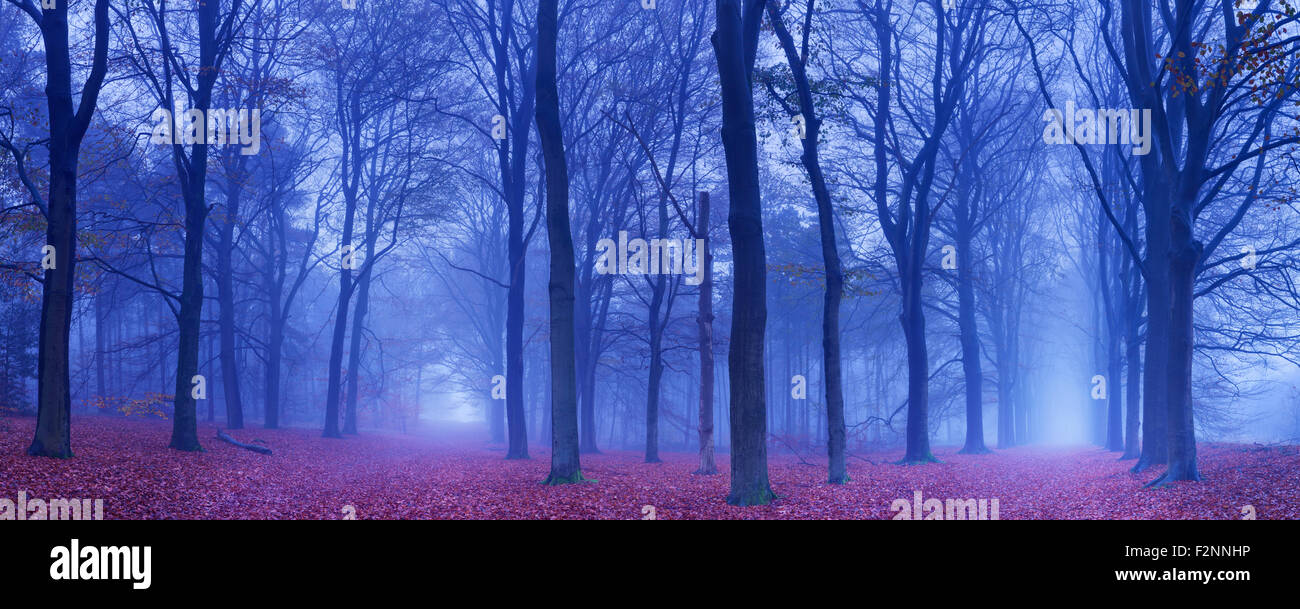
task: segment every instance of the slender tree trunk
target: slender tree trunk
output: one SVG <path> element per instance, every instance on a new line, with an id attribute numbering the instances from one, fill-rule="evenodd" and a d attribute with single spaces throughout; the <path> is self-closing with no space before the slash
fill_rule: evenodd
<path id="1" fill-rule="evenodd" d="M 340 273 L 340 285 L 336 306 L 335 321 L 331 341 L 326 397 L 325 422 L 322 437 L 335 438 L 342 438 L 339 428 L 339 409 L 343 352 L 351 293 L 353 289 L 352 268 L 341 264 Z M 355 202 L 354 196 L 351 202 L 345 203 L 346 207 L 342 243 L 346 245 L 350 244 L 352 239 Z"/>
<path id="2" fill-rule="evenodd" d="M 985 444 L 982 403 L 983 391 L 983 375 L 979 339 L 979 332 L 975 317 L 975 299 L 971 269 L 972 261 L 971 250 L 973 246 L 968 223 L 964 222 L 965 218 L 959 218 L 958 237 L 957 241 L 959 330 L 964 380 L 966 423 L 966 435 L 961 454 L 981 454 L 989 452 Z M 960 205 L 957 214 L 967 213 L 964 205 Z"/>
<path id="3" fill-rule="evenodd" d="M 236 354 L 235 319 L 236 314 L 235 307 L 233 268 L 234 232 L 238 217 L 240 200 L 240 186 L 233 183 L 227 186 L 234 190 L 227 195 L 226 217 L 220 227 L 217 273 L 219 312 L 220 365 L 222 370 L 223 396 L 227 417 L 227 428 L 232 429 L 243 429 L 243 408 Z"/>
<path id="4" fill-rule="evenodd" d="M 1123 271 L 1125 278 L 1122 295 L 1123 317 L 1123 329 L 1127 361 L 1125 389 L 1126 414 L 1124 440 L 1124 452 L 1120 460 L 1137 459 L 1141 452 L 1139 440 L 1139 413 L 1141 394 L 1142 365 L 1141 340 L 1139 336 L 1142 313 L 1141 299 L 1143 279 L 1139 266 L 1140 262 L 1127 255 L 1124 259 Z M 1130 200 L 1125 211 L 1124 227 L 1129 236 L 1137 233 L 1137 201 Z"/>
<path id="5" fill-rule="evenodd" d="M 343 434 L 357 435 L 357 409 L 359 393 L 360 359 L 365 316 L 368 312 L 370 280 L 373 266 L 368 265 L 358 278 L 357 284 L 358 296 L 357 305 L 353 314 L 347 373 L 347 394 L 345 404 Z M 367 243 L 367 261 L 374 255 L 372 238 Z"/>
<path id="6" fill-rule="evenodd" d="M 579 385 L 580 429 L 580 452 L 585 453 L 597 453 L 594 400 L 594 386 L 588 381 L 593 377 L 594 367 L 592 343 L 593 294 L 592 271 L 587 264 L 578 283 L 575 307 L 576 325 L 575 353 L 576 367 Z M 588 223 L 588 247 L 598 228 Z"/>
<path id="7" fill-rule="evenodd" d="M 556 77 L 556 55 L 558 28 L 558 0 L 540 0 L 538 21 L 537 124 L 545 167 L 547 232 L 550 249 L 550 276 L 548 288 L 550 298 L 552 435 L 552 464 L 544 484 L 553 485 L 577 482 L 584 480 L 580 467 L 575 359 L 574 294 L 574 252 L 569 215 L 569 188 Z"/>
<path id="8" fill-rule="evenodd" d="M 333 332 L 331 337 L 326 392 L 325 421 L 322 437 L 341 438 L 339 423 L 343 354 L 351 296 L 354 289 L 352 273 L 357 263 L 353 241 L 357 208 L 364 162 L 361 145 L 362 118 L 360 92 L 353 92 L 348 99 L 346 113 L 340 107 L 341 121 L 339 126 L 346 144 L 340 164 L 343 178 L 344 220 L 341 238 L 339 290 L 337 300 Z"/>
<path id="9" fill-rule="evenodd" d="M 268 429 L 275 429 L 279 427 L 280 421 L 280 384 L 283 348 L 283 321 L 281 317 L 280 292 L 276 291 L 271 298 L 270 334 L 268 344 L 268 359 L 266 368 L 265 409 L 264 427 Z"/>
<path id="10" fill-rule="evenodd" d="M 191 145 L 188 166 L 177 163 L 178 170 L 187 170 L 183 188 L 185 211 L 185 228 L 182 290 L 178 310 L 179 330 L 175 401 L 171 447 L 182 451 L 202 451 L 197 436 L 196 403 L 192 393 L 194 379 L 198 374 L 199 347 L 204 289 L 202 274 L 202 254 L 205 224 L 208 213 L 206 202 L 206 183 L 208 148 L 205 144 Z M 220 6 L 215 3 L 200 4 L 197 13 L 200 58 L 193 105 L 206 117 L 211 106 L 211 94 L 216 78 L 216 39 Z"/>
<path id="11" fill-rule="evenodd" d="M 491 443 L 504 444 L 506 440 L 505 429 L 505 400 L 492 397 L 492 392 L 490 387 L 486 393 L 489 405 L 486 414 Z M 503 354 L 498 350 L 494 355 L 494 359 L 492 363 L 492 370 L 502 370 L 504 366 Z"/>
<path id="12" fill-rule="evenodd" d="M 200 360 L 210 362 L 214 361 L 219 351 L 216 344 L 217 339 L 216 335 L 208 334 L 205 341 L 201 336 L 200 340 L 206 347 L 206 358 L 201 349 L 200 353 Z M 206 399 L 207 409 L 206 421 L 210 423 L 215 421 L 214 411 L 216 399 Z M 214 391 L 220 386 L 215 384 L 213 387 Z"/>
<path id="13" fill-rule="evenodd" d="M 916 260 L 906 272 L 907 277 L 903 278 L 903 313 L 899 316 L 904 332 L 907 351 L 908 377 L 908 401 L 905 455 L 901 461 L 905 464 L 929 463 L 937 461 L 931 452 L 928 434 L 928 350 L 925 333 L 925 322 L 921 300 L 920 260 Z"/>
<path id="14" fill-rule="evenodd" d="M 1116 327 L 1112 324 L 1108 324 L 1107 352 L 1109 364 L 1107 374 L 1108 383 L 1107 402 L 1107 427 L 1106 446 L 1109 451 L 1119 452 L 1124 450 L 1123 423 L 1123 394 L 1121 384 L 1122 374 L 1121 339 Z"/>
<path id="15" fill-rule="evenodd" d="M 1142 365 L 1141 344 L 1138 334 L 1140 322 L 1136 303 L 1129 303 L 1128 314 L 1125 322 L 1127 359 L 1126 402 L 1126 421 L 1124 453 L 1121 460 L 1136 459 L 1140 456 L 1139 431 L 1139 414 L 1141 391 Z M 1129 295 L 1129 300 L 1135 300 L 1135 295 Z"/>
<path id="16" fill-rule="evenodd" d="M 102 291 L 95 296 L 95 317 L 96 323 L 95 338 L 96 396 L 102 399 L 107 397 L 108 393 L 106 375 L 107 377 L 106 350 L 106 330 L 107 318 L 109 313 L 107 305 L 106 294 Z"/>
<path id="17" fill-rule="evenodd" d="M 326 396 L 325 423 L 323 437 L 334 438 L 342 438 L 339 428 L 339 407 L 343 352 L 352 285 L 351 270 L 343 267 L 340 271 L 340 287 L 337 301 L 334 327 L 332 335 Z M 350 243 L 350 217 L 345 222 L 344 243 Z"/>
<path id="18" fill-rule="evenodd" d="M 365 321 L 369 306 L 369 290 L 373 274 L 374 258 L 379 231 L 376 227 L 375 214 L 376 201 L 380 195 L 377 188 L 372 188 L 367 202 L 366 223 L 365 233 L 366 237 L 364 268 L 357 281 L 358 299 L 356 308 L 354 312 L 347 371 L 348 391 L 345 404 L 343 433 L 357 435 L 357 406 L 359 390 L 360 354 Z"/>
<path id="19" fill-rule="evenodd" d="M 1030 391 L 1027 385 L 1018 386 L 1017 406 L 1015 410 L 1015 420 L 1016 430 L 1015 435 L 1019 444 L 1029 444 L 1032 440 L 1032 436 L 1030 432 L 1031 426 L 1031 411 L 1030 407 L 1035 391 Z"/>
<path id="20" fill-rule="evenodd" d="M 828 483 L 843 484 L 849 481 L 845 462 L 846 436 L 842 382 L 839 318 L 844 281 L 835 233 L 834 209 L 820 162 L 818 149 L 821 120 L 818 116 L 804 64 L 805 58 L 800 57 L 793 39 L 784 24 L 778 6 L 770 2 L 766 8 L 793 75 L 800 111 L 805 127 L 802 137 L 802 163 L 809 177 L 818 209 L 820 242 L 825 272 L 826 289 L 824 295 L 822 329 L 824 383 L 828 419 Z M 808 0 L 807 12 L 814 13 L 814 0 Z"/>
<path id="21" fill-rule="evenodd" d="M 524 299 L 526 276 L 525 248 L 523 242 L 523 213 L 522 200 L 516 205 L 510 207 L 508 258 L 512 271 L 507 296 L 506 351 L 506 413 L 509 442 L 506 459 L 528 459 L 526 430 L 523 417 L 523 375 L 524 371 L 523 352 Z"/>
<path id="22" fill-rule="evenodd" d="M 583 375 L 580 379 L 582 396 L 582 452 L 599 454 L 598 441 L 599 426 L 597 421 L 595 408 L 596 392 L 596 365 L 600 352 L 600 347 L 607 319 L 608 309 L 613 286 L 612 282 L 606 281 L 601 288 L 601 294 L 598 298 L 600 305 L 600 312 L 586 342 L 589 364 L 581 370 Z"/>
<path id="23" fill-rule="evenodd" d="M 524 356 L 523 340 L 527 267 L 526 260 L 527 249 L 524 240 L 524 203 L 530 124 L 534 116 L 535 81 L 524 73 L 520 89 L 520 105 L 513 115 L 513 129 L 510 135 L 510 150 L 503 148 L 499 154 L 502 172 L 506 177 L 506 194 L 508 213 L 508 264 L 511 272 L 507 296 L 506 346 L 506 411 L 508 443 L 506 459 L 528 459 L 528 443 L 523 402 Z M 512 2 L 508 2 L 503 17 L 507 42 L 513 35 Z M 510 52 L 504 44 L 497 46 L 499 62 L 507 62 L 506 55 Z M 498 77 L 498 88 L 504 93 L 506 72 Z M 502 112 L 507 111 L 503 102 Z"/>
<path id="24" fill-rule="evenodd" d="M 661 463 L 658 453 L 658 415 L 663 367 L 662 356 L 660 350 L 660 346 L 662 338 L 661 329 L 652 327 L 651 347 L 651 358 L 647 390 L 646 415 L 646 438 L 645 463 Z M 651 315 L 657 315 L 656 307 L 652 306 Z M 659 325 L 652 321 L 652 325 Z"/>
<path id="25" fill-rule="evenodd" d="M 703 475 L 717 474 L 714 446 L 714 421 L 713 402 L 715 365 L 713 347 L 713 313 L 712 300 L 713 296 L 712 261 L 710 231 L 710 194 L 706 191 L 700 193 L 700 211 L 696 224 L 697 233 L 695 238 L 704 240 L 701 249 L 697 252 L 698 262 L 704 270 L 700 288 L 697 319 L 699 342 L 700 370 L 699 423 L 699 467 L 693 473 Z"/>
<path id="26" fill-rule="evenodd" d="M 1014 421 L 1015 393 L 1010 368 L 1009 355 L 1000 353 L 998 364 L 998 448 L 1005 449 L 1015 445 Z"/>
<path id="27" fill-rule="evenodd" d="M 650 364 L 647 388 L 646 415 L 646 436 L 645 463 L 660 463 L 658 455 L 658 442 L 659 430 L 658 419 L 662 377 L 663 373 L 662 344 L 663 327 L 666 320 L 659 319 L 669 278 L 668 274 L 662 274 L 654 281 L 647 315 L 649 336 Z M 659 210 L 658 231 L 661 238 L 667 238 L 668 224 L 667 193 L 663 193 L 659 200 Z M 662 269 L 650 269 L 656 273 Z"/>

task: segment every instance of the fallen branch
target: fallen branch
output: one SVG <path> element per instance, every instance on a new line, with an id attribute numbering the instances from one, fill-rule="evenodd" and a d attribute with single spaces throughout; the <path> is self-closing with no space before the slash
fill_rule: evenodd
<path id="1" fill-rule="evenodd" d="M 799 460 L 802 465 L 813 466 L 817 466 L 817 464 L 809 462 L 787 441 L 785 437 L 773 433 L 769 433 L 769 436 L 773 439 L 785 445 Z"/>
<path id="2" fill-rule="evenodd" d="M 217 433 L 217 439 L 248 450 L 262 454 L 268 455 L 272 455 L 272 450 L 267 447 L 244 443 L 237 440 L 219 429 Z"/>
<path id="3" fill-rule="evenodd" d="M 854 453 L 846 451 L 849 456 L 853 457 L 874 465 L 879 465 L 875 461 L 866 458 Z"/>

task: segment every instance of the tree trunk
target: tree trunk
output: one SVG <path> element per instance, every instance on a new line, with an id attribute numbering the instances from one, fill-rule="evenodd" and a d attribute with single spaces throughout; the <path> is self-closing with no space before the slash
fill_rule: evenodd
<path id="1" fill-rule="evenodd" d="M 1193 308 L 1196 265 L 1201 258 L 1202 244 L 1193 238 L 1191 212 L 1196 199 L 1194 195 L 1186 198 L 1176 206 L 1172 218 L 1172 254 L 1170 258 L 1171 308 L 1169 341 L 1167 414 L 1166 421 L 1168 464 L 1165 474 L 1150 484 L 1165 484 L 1177 481 L 1199 481 L 1200 477 L 1197 465 L 1193 405 L 1191 392 L 1192 362 L 1194 345 Z"/>
<path id="2" fill-rule="evenodd" d="M 347 370 L 347 393 L 344 412 L 343 434 L 357 435 L 357 410 L 359 391 L 360 360 L 364 320 L 369 308 L 369 289 L 373 266 L 367 265 L 357 281 L 358 296 L 357 305 L 352 317 L 352 328 L 350 337 L 349 360 Z M 367 260 L 374 255 L 372 238 L 367 245 Z"/>
<path id="3" fill-rule="evenodd" d="M 185 228 L 182 289 L 178 312 L 179 334 L 173 431 L 170 447 L 186 451 L 202 451 L 197 435 L 196 402 L 192 395 L 193 379 L 198 373 L 199 347 L 204 289 L 202 274 L 202 254 L 205 224 L 208 213 L 206 202 L 206 185 L 208 146 L 204 144 L 191 145 L 188 165 L 177 162 L 178 173 L 184 174 L 183 189 L 185 212 Z M 215 67 L 217 29 L 220 6 L 216 3 L 200 4 L 197 13 L 200 58 L 193 105 L 206 117 L 211 106 L 211 94 L 217 75 Z"/>
<path id="4" fill-rule="evenodd" d="M 508 149 L 504 141 L 498 153 L 508 214 L 508 263 L 510 271 L 510 280 L 507 293 L 506 348 L 506 423 L 508 439 L 507 459 L 528 459 L 528 443 L 523 402 L 524 358 L 523 334 L 525 317 L 526 269 L 527 248 L 524 239 L 524 199 L 530 126 L 534 113 L 535 84 L 521 65 L 520 106 L 514 111 Z M 503 117 L 508 111 L 505 79 L 509 77 L 508 58 L 510 41 L 513 37 L 513 17 L 509 2 L 503 14 L 503 42 L 494 46 L 498 68 L 498 89 L 502 100 L 499 107 Z"/>
<path id="5" fill-rule="evenodd" d="M 506 459 L 528 459 L 526 428 L 523 409 L 523 386 L 524 364 L 523 343 L 524 321 L 524 298 L 526 290 L 526 249 L 523 238 L 524 213 L 523 209 L 522 170 L 514 174 L 518 181 L 512 179 L 513 189 L 508 196 L 508 262 L 511 274 L 507 295 L 506 346 L 506 405 L 505 409 L 508 444 Z M 520 137 L 516 135 L 515 162 L 522 166 Z M 525 146 L 527 130 L 526 126 L 515 131 L 523 131 Z"/>
<path id="6" fill-rule="evenodd" d="M 1140 312 L 1135 302 L 1130 302 L 1127 308 L 1128 313 L 1125 325 L 1127 359 L 1126 402 L 1125 443 L 1121 460 L 1136 459 L 1140 456 L 1139 431 L 1139 407 L 1141 395 L 1142 361 L 1140 340 L 1138 335 L 1140 322 Z M 1136 300 L 1135 295 L 1129 294 L 1128 300 Z"/>
<path id="7" fill-rule="evenodd" d="M 556 53 L 558 29 L 558 0 L 540 0 L 538 20 L 537 125 L 545 168 L 547 233 L 550 250 L 550 275 L 548 285 L 550 304 L 550 330 L 552 426 L 552 454 L 551 471 L 544 483 L 550 485 L 578 482 L 584 480 L 580 467 L 575 359 L 574 294 L 574 252 L 569 215 L 569 188 L 556 77 Z M 521 407 L 518 414 L 521 422 L 523 413 Z"/>
<path id="8" fill-rule="evenodd" d="M 582 275 L 577 282 L 575 313 L 576 336 L 575 341 L 575 358 L 579 387 L 580 429 L 580 453 L 597 453 L 594 402 L 594 387 L 591 382 L 595 366 L 592 347 L 593 289 L 591 264 L 582 269 Z M 599 228 L 593 226 L 597 214 L 591 213 L 593 221 L 588 223 L 588 250 L 593 249 L 591 242 Z"/>
<path id="9" fill-rule="evenodd" d="M 989 452 L 985 444 L 982 404 L 982 385 L 983 377 L 978 330 L 975 316 L 975 301 L 972 276 L 972 240 L 969 233 L 969 225 L 958 219 L 957 257 L 958 261 L 957 277 L 959 318 L 959 329 L 964 379 L 966 424 L 965 442 L 960 454 L 981 454 Z M 960 205 L 957 214 L 967 213 L 964 205 Z"/>
<path id="10" fill-rule="evenodd" d="M 600 312 L 585 343 L 589 363 L 582 371 L 581 383 L 582 425 L 581 451 L 585 453 L 600 453 L 597 440 L 599 430 L 595 411 L 597 362 L 601 352 L 600 347 L 607 320 L 608 312 L 613 285 L 612 281 L 604 281 L 599 295 Z"/>
<path id="11" fill-rule="evenodd" d="M 522 412 L 523 372 L 523 343 L 524 299 L 526 276 L 526 263 L 523 242 L 523 213 L 522 204 L 512 207 L 509 212 L 508 261 L 511 271 L 510 283 L 507 293 L 506 345 L 506 413 L 509 442 L 506 459 L 528 459 L 526 437 L 519 432 L 523 429 L 522 418 L 518 415 Z M 501 426 L 498 421 L 493 427 L 500 430 Z M 494 437 L 494 442 L 503 439 Z"/>
<path id="12" fill-rule="evenodd" d="M 663 274 L 653 281 L 652 295 L 647 314 L 649 335 L 650 363 L 647 387 L 646 416 L 646 436 L 645 463 L 659 463 L 658 442 L 659 428 L 658 424 L 659 404 L 663 372 L 662 343 L 664 325 L 667 320 L 661 320 L 660 315 L 668 282 L 670 276 Z M 660 238 L 667 238 L 668 229 L 667 193 L 662 193 L 659 200 L 659 210 L 658 230 Z M 653 273 L 661 269 L 652 269 Z"/>
<path id="13" fill-rule="evenodd" d="M 703 239 L 703 247 L 697 252 L 698 262 L 704 271 L 700 287 L 697 318 L 700 364 L 699 427 L 699 467 L 693 473 L 703 475 L 717 474 L 714 446 L 714 424 L 713 401 L 715 365 L 713 349 L 713 314 L 712 299 L 713 295 L 712 262 L 710 231 L 710 199 L 708 191 L 700 192 L 700 211 L 696 223 L 696 239 Z"/>
<path id="14" fill-rule="evenodd" d="M 1107 427 L 1106 446 L 1109 451 L 1119 452 L 1124 450 L 1123 423 L 1123 394 L 1121 390 L 1122 366 L 1122 361 L 1120 353 L 1120 336 L 1113 324 L 1107 324 L 1112 328 L 1108 331 L 1107 346 L 1108 364 L 1107 379 L 1108 383 L 1107 392 Z"/>
<path id="15" fill-rule="evenodd" d="M 281 317 L 281 311 L 280 294 L 278 289 L 271 297 L 270 335 L 268 345 L 268 359 L 266 368 L 265 407 L 264 427 L 268 429 L 275 429 L 279 427 L 280 417 L 280 378 L 283 349 L 283 321 Z"/>
<path id="16" fill-rule="evenodd" d="M 928 435 L 928 350 L 925 334 L 925 323 L 921 300 L 920 260 L 915 260 L 902 278 L 904 307 L 900 320 L 903 327 L 907 352 L 908 376 L 908 402 L 905 455 L 902 460 L 902 464 L 918 464 L 938 461 L 931 453 Z"/>
<path id="17" fill-rule="evenodd" d="M 95 296 L 95 319 L 96 323 L 95 336 L 95 353 L 96 396 L 100 398 L 106 398 L 108 393 L 106 377 L 107 373 L 106 356 L 106 331 L 105 326 L 107 322 L 108 312 L 106 294 L 102 291 Z"/>
<path id="18" fill-rule="evenodd" d="M 595 373 L 604 321 L 604 314 L 608 307 L 608 297 L 613 283 L 606 281 L 598 281 L 594 271 L 594 264 L 590 260 L 583 264 L 577 281 L 576 328 L 576 359 L 580 396 L 580 452 L 599 454 L 597 443 L 598 429 L 595 413 Z M 594 211 L 589 215 L 585 233 L 585 247 L 588 252 L 594 251 L 598 235 L 602 228 L 602 215 Z M 606 175 L 607 169 L 602 169 L 602 175 Z M 599 314 L 600 322 L 595 321 Z"/>
<path id="19" fill-rule="evenodd" d="M 325 421 L 322 437 L 342 438 L 339 428 L 340 398 L 342 383 L 342 361 L 351 295 L 354 289 L 352 271 L 356 263 L 354 247 L 352 243 L 355 227 L 355 218 L 364 160 L 361 151 L 361 103 L 359 93 L 354 92 L 347 101 L 348 105 L 346 112 L 340 107 L 340 130 L 344 136 L 345 146 L 341 163 L 344 203 L 344 223 L 341 237 L 339 290 L 337 300 L 333 332 L 331 338 L 326 391 Z"/>
<path id="20" fill-rule="evenodd" d="M 727 503 L 740 506 L 766 505 L 776 497 L 770 487 L 767 464 L 767 413 L 765 389 L 764 342 L 766 323 L 766 261 L 758 171 L 757 144 L 752 88 L 752 72 L 764 1 L 743 0 L 716 0 L 716 29 L 711 38 L 718 66 L 722 115 L 721 133 L 727 168 L 729 203 L 728 225 L 733 247 L 733 304 L 729 354 L 730 404 L 731 483 Z"/>
<path id="21" fill-rule="evenodd" d="M 202 263 L 202 250 L 207 209 L 205 205 L 203 187 L 206 171 L 206 148 L 202 145 L 195 145 L 191 157 L 190 186 L 185 193 L 185 229 L 182 290 L 178 312 L 179 339 L 175 385 L 173 428 L 170 447 L 185 451 L 202 451 L 197 435 L 197 404 L 193 394 L 195 378 L 198 374 L 199 349 L 203 298 Z M 201 108 L 206 116 L 207 104 L 203 99 Z"/>
<path id="22" fill-rule="evenodd" d="M 235 177 L 227 187 L 234 190 L 227 195 L 226 217 L 220 228 L 217 273 L 219 312 L 220 365 L 222 370 L 223 396 L 227 417 L 227 428 L 237 430 L 243 428 L 243 409 L 236 354 L 235 321 L 235 304 L 233 270 L 234 231 L 238 218 L 240 199 L 240 185 L 233 183 L 240 178 Z"/>
<path id="23" fill-rule="evenodd" d="M 998 448 L 1003 449 L 1010 448 L 1016 444 L 1014 426 L 1015 393 L 1010 366 L 1009 355 L 1000 353 L 997 367 L 998 381 L 998 411 L 997 415 L 998 433 Z"/>
<path id="24" fill-rule="evenodd" d="M 351 294 L 353 290 L 352 269 L 341 265 L 340 272 L 340 285 L 337 299 L 334 325 L 331 341 L 326 397 L 325 421 L 323 437 L 342 438 L 339 428 L 339 414 L 340 392 L 342 381 L 342 364 L 344 344 Z M 355 198 L 350 202 L 345 202 L 346 208 L 342 244 L 351 244 L 353 230 L 353 212 L 355 208 Z"/>
<path id="25" fill-rule="evenodd" d="M 49 115 L 49 189 L 47 199 L 46 244 L 55 247 L 55 267 L 44 272 L 38 347 L 38 372 L 37 423 L 32 442 L 27 451 L 29 455 L 68 458 L 73 456 L 70 437 L 71 397 L 69 355 L 77 242 L 76 231 L 78 160 L 81 143 L 96 107 L 98 94 L 106 72 L 109 27 L 108 0 L 97 0 L 94 11 L 95 45 L 92 69 L 82 89 L 80 107 L 74 110 L 66 1 L 57 3 L 54 8 L 42 10 L 39 25 L 45 52 L 47 81 L 45 89 Z"/>
<path id="26" fill-rule="evenodd" d="M 1142 364 L 1141 341 L 1139 335 L 1143 308 L 1141 300 L 1143 279 L 1140 267 L 1141 261 L 1125 256 L 1124 268 L 1125 280 L 1123 287 L 1123 328 L 1127 363 L 1125 387 L 1126 417 L 1125 421 L 1124 450 L 1121 460 L 1137 459 L 1140 455 L 1139 431 L 1140 427 L 1139 413 L 1141 394 Z M 1135 235 L 1137 230 L 1137 203 L 1130 200 L 1125 213 L 1124 228 L 1129 235 Z"/>
<path id="27" fill-rule="evenodd" d="M 38 346 L 38 395 L 37 424 L 33 440 L 27 451 L 29 455 L 62 458 L 73 458 L 70 436 L 71 404 L 69 357 L 76 254 L 76 211 L 77 149 L 58 142 L 67 142 L 67 125 L 57 126 L 51 116 L 50 181 L 48 202 L 47 243 L 55 248 L 55 268 L 45 270 L 42 297 L 42 308 Z M 66 112 L 71 119 L 70 90 L 68 100 L 57 100 L 52 93 L 49 97 L 52 116 L 56 105 L 66 104 Z M 61 25 L 64 45 L 62 52 L 66 58 L 66 20 Z M 45 34 L 47 42 L 53 37 L 47 25 Z M 48 64 L 53 71 L 55 59 L 50 58 Z M 50 74 L 51 88 L 56 75 Z"/>
<path id="28" fill-rule="evenodd" d="M 800 57 L 792 37 L 783 23 L 778 6 L 769 2 L 767 9 L 774 29 L 792 72 L 805 131 L 802 135 L 802 151 L 801 160 L 808 174 L 818 209 L 820 243 L 825 271 L 826 287 L 824 297 L 822 329 L 823 365 L 828 427 L 828 483 L 843 484 L 849 481 L 845 462 L 846 434 L 842 380 L 839 320 L 844 281 L 835 232 L 835 220 L 832 202 L 820 162 L 818 149 L 821 120 L 817 114 L 804 64 L 804 58 Z M 814 0 L 808 0 L 808 13 L 814 12 Z"/>
<path id="29" fill-rule="evenodd" d="M 1167 460 L 1165 419 L 1167 414 L 1169 335 L 1171 305 L 1169 275 L 1169 205 L 1167 195 L 1153 186 L 1145 188 L 1144 209 L 1146 215 L 1147 253 L 1145 262 L 1147 271 L 1147 332 L 1145 346 L 1145 363 L 1143 371 L 1143 422 L 1141 455 L 1131 471 L 1140 473 L 1152 466 L 1164 464 Z"/>
<path id="30" fill-rule="evenodd" d="M 653 326 L 659 325 L 652 320 L 651 352 L 651 358 L 647 390 L 646 415 L 646 436 L 645 463 L 661 463 L 658 453 L 658 414 L 663 366 L 661 348 L 662 330 Z M 657 316 L 657 307 L 652 305 L 650 313 Z"/>
<path id="31" fill-rule="evenodd" d="M 358 300 L 353 316 L 347 373 L 348 391 L 345 404 L 343 433 L 357 435 L 357 406 L 359 390 L 360 353 L 365 320 L 369 306 L 369 290 L 373 271 L 375 251 L 379 232 L 375 226 L 375 212 L 376 200 L 380 195 L 374 187 L 367 202 L 366 227 L 366 248 L 364 262 L 364 269 L 357 280 Z"/>

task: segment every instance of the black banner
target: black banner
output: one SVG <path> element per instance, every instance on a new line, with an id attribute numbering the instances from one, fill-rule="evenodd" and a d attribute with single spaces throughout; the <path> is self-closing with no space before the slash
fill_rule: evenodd
<path id="1" fill-rule="evenodd" d="M 732 572 L 749 572 L 755 586 L 799 589 L 827 579 L 850 582 L 870 577 L 880 584 L 923 586 L 930 595 L 996 582 L 1013 590 L 1056 586 L 1087 597 L 1099 591 L 1194 594 L 1282 588 L 1295 570 L 1287 540 L 1292 523 L 1192 522 L 1014 522 L 919 525 L 890 522 L 768 523 L 579 523 L 390 521 L 164 521 L 0 523 L 4 541 L 0 570 L 6 589 L 130 600 L 209 590 L 235 601 L 289 595 L 306 599 L 383 586 L 387 593 L 430 595 L 445 587 L 485 582 L 493 594 L 532 594 L 558 582 L 659 582 L 649 592 L 671 596 L 689 571 L 728 582 Z"/>

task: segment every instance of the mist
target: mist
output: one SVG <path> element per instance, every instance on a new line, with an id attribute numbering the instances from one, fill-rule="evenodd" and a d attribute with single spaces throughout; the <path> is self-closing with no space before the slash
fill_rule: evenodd
<path id="1" fill-rule="evenodd" d="M 415 467 L 440 486 L 460 467 L 503 479 L 494 493 L 516 498 L 520 481 L 679 491 L 678 481 L 719 509 L 859 505 L 831 517 L 881 516 L 933 475 L 956 485 L 1002 479 L 1030 486 L 1040 459 L 1077 474 L 1122 478 L 1125 502 L 1146 486 L 1216 484 L 1242 459 L 1290 459 L 1300 435 L 1297 160 L 1300 53 L 1288 0 L 1263 0 L 1253 9 L 1201 1 L 1169 23 L 1151 21 L 1150 7 L 1115 2 L 650 0 L 592 4 L 493 0 L 224 0 L 159 12 L 143 1 L 61 0 L 55 9 L 14 1 L 0 8 L 0 320 L 0 415 L 7 459 L 64 458 L 130 462 L 191 458 L 205 476 L 239 467 L 275 479 L 349 480 Z M 464 495 L 455 510 L 413 490 L 384 504 L 422 506 L 375 517 L 514 517 Z M 259 517 L 334 517 L 345 493 L 321 490 L 329 501 L 280 513 L 267 495 L 234 493 Z M 35 467 L 0 490 L 65 493 Z M 645 499 L 559 517 L 635 517 Z M 875 480 L 881 494 L 837 504 L 833 493 Z M 150 518 L 147 506 L 113 504 L 109 514 Z M 804 483 L 826 496 L 783 498 Z M 37 25 L 41 18 L 68 23 L 65 35 Z M 996 513 L 1018 516 L 1009 490 Z M 74 492 L 100 493 L 91 475 Z M 188 507 L 170 516 L 213 517 Z"/>

